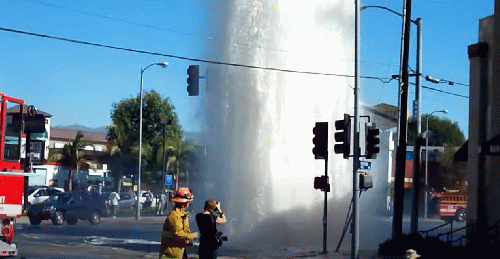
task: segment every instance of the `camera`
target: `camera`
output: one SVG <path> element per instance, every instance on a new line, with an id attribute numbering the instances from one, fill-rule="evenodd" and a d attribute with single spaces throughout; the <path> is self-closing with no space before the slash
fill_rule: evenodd
<path id="1" fill-rule="evenodd" d="M 222 236 L 223 233 L 219 231 L 218 233 L 217 231 L 217 236 L 219 237 L 221 241 L 228 241 L 228 237 L 226 236 Z"/>

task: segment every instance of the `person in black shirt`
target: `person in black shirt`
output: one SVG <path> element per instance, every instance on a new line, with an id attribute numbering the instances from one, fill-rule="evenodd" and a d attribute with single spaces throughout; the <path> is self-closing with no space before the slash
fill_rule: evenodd
<path id="1" fill-rule="evenodd" d="M 200 234 L 200 242 L 198 254 L 200 259 L 217 259 L 217 249 L 223 243 L 217 233 L 217 224 L 223 224 L 227 222 L 226 218 L 220 207 L 220 202 L 210 199 L 205 202 L 204 211 L 196 215 L 196 220 Z M 214 215 L 214 211 L 218 212 L 218 216 Z"/>

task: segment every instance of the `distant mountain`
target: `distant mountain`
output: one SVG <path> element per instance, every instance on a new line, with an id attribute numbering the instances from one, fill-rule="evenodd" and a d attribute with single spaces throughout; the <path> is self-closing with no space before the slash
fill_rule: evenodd
<path id="1" fill-rule="evenodd" d="M 60 126 L 55 126 L 55 128 L 63 128 L 75 130 L 88 131 L 103 133 L 108 133 L 107 127 L 105 126 L 96 128 L 92 128 L 81 125 L 75 124 L 74 125 Z"/>

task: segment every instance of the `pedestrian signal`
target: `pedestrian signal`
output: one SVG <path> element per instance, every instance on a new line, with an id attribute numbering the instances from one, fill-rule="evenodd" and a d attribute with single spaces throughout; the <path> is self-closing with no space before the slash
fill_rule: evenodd
<path id="1" fill-rule="evenodd" d="M 318 177 L 315 177 L 314 182 L 314 187 L 315 189 L 319 189 L 323 191 L 330 192 L 330 186 L 328 176 L 322 176 Z"/>

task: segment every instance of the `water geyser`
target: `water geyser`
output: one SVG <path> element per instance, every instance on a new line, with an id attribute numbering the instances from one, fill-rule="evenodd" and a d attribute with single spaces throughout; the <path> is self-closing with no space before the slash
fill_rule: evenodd
<path id="1" fill-rule="evenodd" d="M 271 215 L 297 209 L 306 210 L 323 203 L 324 194 L 313 188 L 314 177 L 324 174 L 324 160 L 315 160 L 312 151 L 313 125 L 319 121 L 329 121 L 329 164 L 328 173 L 332 187 L 329 199 L 342 198 L 352 195 L 352 164 L 333 152 L 334 121 L 343 118 L 344 113 L 353 113 L 353 79 L 341 75 L 353 75 L 354 46 L 353 3 L 344 0 L 328 1 L 239 1 L 222 1 L 211 6 L 217 6 L 218 18 L 211 28 L 215 39 L 206 51 L 209 59 L 251 67 L 219 65 L 209 65 L 206 70 L 206 90 L 204 100 L 206 123 L 204 130 L 207 152 L 204 163 L 205 170 L 203 196 L 219 199 L 224 203 L 226 213 L 231 215 L 230 230 L 236 234 L 250 230 Z"/>

